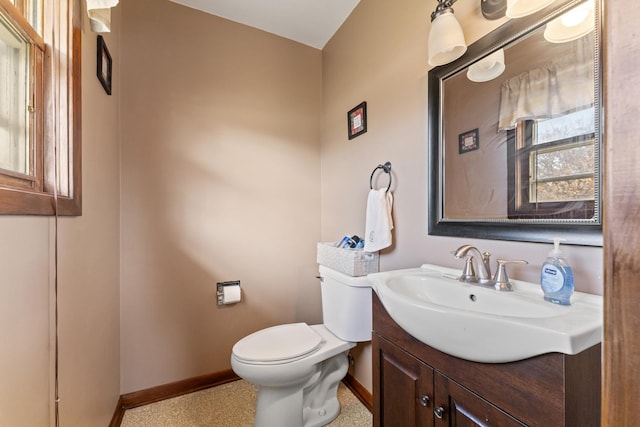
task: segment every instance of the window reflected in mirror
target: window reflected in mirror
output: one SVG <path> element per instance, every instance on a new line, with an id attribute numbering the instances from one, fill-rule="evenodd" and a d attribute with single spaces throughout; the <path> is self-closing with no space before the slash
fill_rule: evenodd
<path id="1" fill-rule="evenodd" d="M 508 189 L 509 209 L 508 215 L 509 219 L 546 218 L 591 219 L 594 215 L 595 186 L 596 182 L 594 171 L 595 127 L 593 106 L 585 109 L 548 119 L 530 120 L 520 120 L 515 129 L 508 131 L 508 161 L 513 163 L 509 166 L 509 185 Z"/>

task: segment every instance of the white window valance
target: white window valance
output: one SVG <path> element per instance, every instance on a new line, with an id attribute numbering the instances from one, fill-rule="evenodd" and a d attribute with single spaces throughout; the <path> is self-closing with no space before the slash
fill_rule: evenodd
<path id="1" fill-rule="evenodd" d="M 578 48 L 575 55 L 569 55 L 561 60 L 550 63 L 540 68 L 530 70 L 505 81 L 501 88 L 501 98 L 498 131 L 514 128 L 519 120 L 531 120 L 555 117 L 593 106 L 595 96 L 594 85 L 594 65 L 592 53 L 582 51 Z"/>
<path id="2" fill-rule="evenodd" d="M 91 30 L 94 32 L 110 32 L 111 28 L 111 8 L 117 6 L 119 0 L 86 0 L 87 11 L 90 21 Z"/>

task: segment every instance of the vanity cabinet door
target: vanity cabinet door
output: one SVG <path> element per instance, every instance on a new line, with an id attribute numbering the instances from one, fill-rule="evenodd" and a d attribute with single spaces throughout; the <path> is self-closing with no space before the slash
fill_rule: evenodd
<path id="1" fill-rule="evenodd" d="M 444 375 L 435 373 L 435 392 L 434 411 L 436 427 L 476 427 L 480 426 L 499 427 L 526 427 L 526 424 L 522 423 L 472 392 L 458 384 Z"/>
<path id="2" fill-rule="evenodd" d="M 415 426 L 428 427 L 434 427 L 433 407 L 433 369 L 408 353 L 374 333 L 373 338 L 374 370 L 373 388 L 374 402 L 374 427 L 411 427 Z"/>

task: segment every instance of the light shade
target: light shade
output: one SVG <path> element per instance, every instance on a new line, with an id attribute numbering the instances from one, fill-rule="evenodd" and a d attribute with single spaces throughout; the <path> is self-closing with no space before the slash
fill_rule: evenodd
<path id="1" fill-rule="evenodd" d="M 593 1 L 589 1 L 570 10 L 559 17 L 548 23 L 545 29 L 544 36 L 546 40 L 552 43 L 562 43 L 572 41 L 584 36 L 593 31 L 595 27 L 594 8 L 595 6 Z"/>
<path id="2" fill-rule="evenodd" d="M 507 0 L 506 16 L 510 18 L 518 18 L 526 16 L 534 13 L 546 7 L 556 0 Z"/>
<path id="3" fill-rule="evenodd" d="M 120 0 L 86 0 L 86 5 L 87 13 L 89 17 L 91 30 L 94 32 L 110 32 L 111 28 L 111 8 L 117 6 Z"/>
<path id="4" fill-rule="evenodd" d="M 450 8 L 439 13 L 432 22 L 429 36 L 428 49 L 428 63 L 433 66 L 443 65 L 453 61 L 463 55 L 467 49 L 462 29 Z"/>
<path id="5" fill-rule="evenodd" d="M 475 63 L 468 68 L 467 75 L 468 79 L 475 82 L 485 82 L 493 79 L 499 76 L 504 72 L 505 68 L 504 49 L 499 49 L 481 60 Z"/>

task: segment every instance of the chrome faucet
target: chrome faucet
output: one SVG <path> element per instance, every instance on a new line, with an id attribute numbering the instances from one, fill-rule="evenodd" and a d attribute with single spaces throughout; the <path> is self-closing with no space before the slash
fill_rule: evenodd
<path id="1" fill-rule="evenodd" d="M 492 282 L 491 276 L 490 259 L 490 253 L 488 252 L 481 253 L 476 247 L 469 245 L 464 245 L 451 253 L 457 258 L 467 257 L 467 263 L 465 267 L 465 273 L 461 278 L 465 277 L 465 282 L 476 282 L 483 284 L 488 284 Z M 473 265 L 473 260 L 482 260 L 481 262 L 476 261 L 476 269 Z M 478 256 L 476 258 L 472 255 L 468 255 L 469 251 Z"/>
<path id="2" fill-rule="evenodd" d="M 483 286 L 492 287 L 500 291 L 512 291 L 512 286 L 507 275 L 505 265 L 510 263 L 529 264 L 524 260 L 505 260 L 497 259 L 498 266 L 494 278 L 491 277 L 490 258 L 490 252 L 485 252 L 481 253 L 476 247 L 469 245 L 463 245 L 451 253 L 457 258 L 466 258 L 465 267 L 462 274 L 459 279 L 461 282 L 472 283 L 477 283 Z M 474 267 L 474 259 L 477 260 Z"/>

